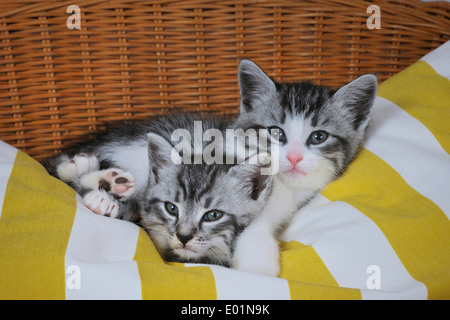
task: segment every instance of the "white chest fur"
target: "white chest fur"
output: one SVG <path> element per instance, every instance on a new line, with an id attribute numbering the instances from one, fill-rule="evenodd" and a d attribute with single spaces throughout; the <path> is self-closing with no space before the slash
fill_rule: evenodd
<path id="1" fill-rule="evenodd" d="M 238 238 L 233 258 L 233 267 L 240 270 L 263 274 L 271 276 L 278 276 L 280 269 L 280 256 L 276 234 L 283 225 L 290 220 L 301 204 L 313 196 L 315 192 L 308 190 L 294 189 L 287 186 L 275 176 L 272 188 L 272 193 L 265 208 L 255 219 L 242 233 Z"/>
<path id="2" fill-rule="evenodd" d="M 275 176 L 273 181 L 272 192 L 264 209 L 256 219 L 260 219 L 271 225 L 274 231 L 275 230 L 292 218 L 293 214 L 298 210 L 301 204 L 312 197 L 317 192 L 313 191 L 300 189 L 294 189 L 285 185 L 279 178 Z"/>

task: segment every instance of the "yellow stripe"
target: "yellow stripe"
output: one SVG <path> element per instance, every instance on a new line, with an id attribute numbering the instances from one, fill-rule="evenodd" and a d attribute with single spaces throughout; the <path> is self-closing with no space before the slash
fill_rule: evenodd
<path id="1" fill-rule="evenodd" d="M 297 281 L 288 280 L 289 287 L 291 295 L 291 299 L 296 300 L 352 300 L 361 299 L 361 295 L 359 290 L 357 289 L 329 286 L 325 286 Z"/>
<path id="2" fill-rule="evenodd" d="M 403 109 L 426 126 L 433 134 L 447 153 L 450 153 L 450 80 L 438 74 L 429 64 L 424 61 L 419 61 L 382 84 L 381 84 L 378 91 L 378 95 L 394 103 Z"/>
<path id="3" fill-rule="evenodd" d="M 65 254 L 76 210 L 75 192 L 62 182 L 48 176 L 45 170 L 35 161 L 20 151 L 17 154 L 7 187 L 0 222 L 0 299 L 65 299 Z"/>
<path id="4" fill-rule="evenodd" d="M 405 267 L 414 279 L 425 284 L 428 290 L 429 299 L 444 298 L 450 298 L 450 244 L 450 222 L 440 208 L 408 185 L 397 172 L 386 163 L 368 150 L 363 149 L 343 177 L 329 185 L 322 193 L 326 197 L 332 201 L 342 200 L 348 203 L 370 218 L 381 229 Z"/>
<path id="5" fill-rule="evenodd" d="M 343 288 L 339 288 L 338 284 L 325 265 L 312 246 L 308 246 L 295 241 L 290 241 L 289 243 L 281 242 L 281 272 L 280 277 L 288 280 L 291 295 L 291 299 L 360 299 L 361 295 L 359 290 L 355 290 Z"/>
<path id="6" fill-rule="evenodd" d="M 213 273 L 209 267 L 185 267 L 181 264 L 166 264 L 161 258 L 145 231 L 141 228 L 139 236 L 134 260 L 136 260 L 141 279 L 142 299 L 189 299 L 193 300 L 198 299 L 217 299 L 215 283 Z"/>
<path id="7" fill-rule="evenodd" d="M 291 241 L 288 243 L 280 241 L 281 257 L 281 270 L 280 277 L 286 279 L 319 284 L 324 285 L 338 286 L 338 284 L 312 246 L 308 246 L 295 241 Z"/>

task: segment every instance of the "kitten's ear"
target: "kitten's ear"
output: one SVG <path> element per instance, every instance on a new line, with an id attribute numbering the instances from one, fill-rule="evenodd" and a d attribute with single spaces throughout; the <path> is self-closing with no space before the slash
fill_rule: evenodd
<path id="1" fill-rule="evenodd" d="M 249 112 L 253 110 L 258 101 L 264 102 L 276 94 L 276 87 L 274 81 L 268 76 L 256 64 L 249 60 L 241 60 L 239 67 L 239 83 L 241 99 L 241 103 L 240 112 Z"/>
<path id="2" fill-rule="evenodd" d="M 339 89 L 335 93 L 333 96 L 333 100 L 340 106 L 349 110 L 353 113 L 353 122 L 355 130 L 364 129 L 368 123 L 370 111 L 377 93 L 377 77 L 371 74 L 367 74 L 360 77 Z"/>
<path id="3" fill-rule="evenodd" d="M 147 136 L 148 146 L 149 160 L 151 166 L 162 167 L 166 167 L 170 164 L 174 164 L 181 163 L 178 158 L 181 158 L 177 152 L 175 152 L 174 147 L 166 139 L 159 135 L 154 133 L 149 133 Z"/>
<path id="4" fill-rule="evenodd" d="M 261 170 L 262 166 L 258 165 L 248 164 L 242 164 L 234 166 L 231 170 L 233 174 L 240 179 L 242 185 L 245 191 L 252 200 L 264 200 L 269 194 L 271 189 L 272 183 L 273 175 L 268 175 L 264 174 Z"/>

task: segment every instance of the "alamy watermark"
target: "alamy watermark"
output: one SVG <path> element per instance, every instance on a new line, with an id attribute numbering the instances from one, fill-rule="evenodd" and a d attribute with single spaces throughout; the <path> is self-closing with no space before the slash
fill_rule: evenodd
<path id="1" fill-rule="evenodd" d="M 368 18 L 366 22 L 366 24 L 367 28 L 371 30 L 376 29 L 381 29 L 381 11 L 379 6 L 375 5 L 371 5 L 367 8 L 366 12 L 371 14 Z"/>
<path id="2" fill-rule="evenodd" d="M 67 19 L 66 24 L 66 25 L 69 30 L 76 29 L 78 30 L 81 29 L 81 11 L 78 5 L 71 5 L 67 7 L 66 13 L 71 14 Z"/>
<path id="3" fill-rule="evenodd" d="M 366 270 L 366 273 L 371 275 L 367 278 L 366 283 L 366 287 L 370 290 L 380 290 L 381 288 L 381 270 L 380 266 L 376 265 L 369 265 Z"/>
<path id="4" fill-rule="evenodd" d="M 77 29 L 77 30 L 81 29 L 81 11 L 79 6 L 75 5 L 71 5 L 66 8 L 66 13 L 71 15 L 67 18 L 66 25 L 69 30 Z M 376 29 L 381 29 L 381 11 L 379 6 L 375 5 L 371 5 L 366 8 L 366 13 L 371 14 L 368 18 L 366 22 L 367 28 L 371 30 Z"/>
<path id="5" fill-rule="evenodd" d="M 272 175 L 277 173 L 279 168 L 279 144 L 277 140 L 271 138 L 270 133 L 274 134 L 273 130 L 269 133 L 269 129 L 248 129 L 245 131 L 242 129 L 226 129 L 224 133 L 217 129 L 211 128 L 204 131 L 202 121 L 194 121 L 194 126 L 193 135 L 189 130 L 180 128 L 173 131 L 171 135 L 171 141 L 175 144 L 171 151 L 171 159 L 174 164 L 214 164 L 237 164 L 246 163 L 262 166 L 260 171 L 262 175 Z"/>
<path id="6" fill-rule="evenodd" d="M 68 290 L 80 290 L 81 288 L 81 268 L 77 265 L 69 265 L 66 270 L 66 286 Z"/>

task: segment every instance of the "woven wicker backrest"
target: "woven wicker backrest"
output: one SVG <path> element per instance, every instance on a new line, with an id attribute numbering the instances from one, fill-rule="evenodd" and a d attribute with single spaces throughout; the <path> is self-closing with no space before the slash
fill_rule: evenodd
<path id="1" fill-rule="evenodd" d="M 236 0 L 210 1 L 201 0 L 159 1 L 82 1 L 5 0 L 0 3 L 0 139 L 24 151 L 39 160 L 55 153 L 74 142 L 91 137 L 105 122 L 142 118 L 176 108 L 232 115 L 238 111 L 239 92 L 237 82 L 237 71 L 239 59 L 251 58 L 277 80 L 310 80 L 316 83 L 339 86 L 364 73 L 376 73 L 381 81 L 395 74 L 450 38 L 449 3 L 443 2 L 424 3 L 414 0 L 367 1 L 342 0 L 322 1 L 307 0 L 241 1 Z M 366 22 L 373 12 L 366 9 L 374 3 L 380 7 L 380 29 L 369 29 Z M 80 29 L 68 29 L 67 20 L 77 16 L 65 11 L 74 3 L 80 8 Z"/>

